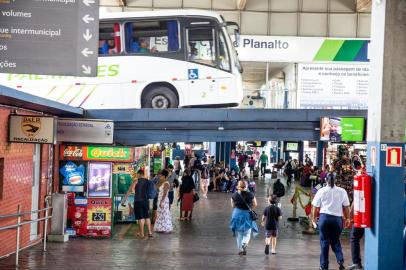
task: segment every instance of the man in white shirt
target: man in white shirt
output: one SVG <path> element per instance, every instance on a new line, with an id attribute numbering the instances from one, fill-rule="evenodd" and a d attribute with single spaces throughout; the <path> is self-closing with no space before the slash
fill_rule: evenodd
<path id="1" fill-rule="evenodd" d="M 344 270 L 344 259 L 341 246 L 340 239 L 339 240 L 343 227 L 343 212 L 347 224 L 350 222 L 350 211 L 349 207 L 350 205 L 348 196 L 346 191 L 342 188 L 335 186 L 335 176 L 332 174 L 328 174 L 327 179 L 328 185 L 320 189 L 316 194 L 312 202 L 313 208 L 313 223 L 316 223 L 316 217 L 319 212 L 320 214 L 319 222 L 320 240 L 321 251 L 320 258 L 320 270 L 327 270 L 329 262 L 328 260 L 329 246 L 331 245 L 333 251 L 334 251 L 340 270 Z"/>

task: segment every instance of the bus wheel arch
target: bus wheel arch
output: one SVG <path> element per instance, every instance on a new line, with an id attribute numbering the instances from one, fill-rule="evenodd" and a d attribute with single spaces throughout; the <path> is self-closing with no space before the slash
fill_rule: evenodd
<path id="1" fill-rule="evenodd" d="M 165 82 L 155 82 L 146 86 L 142 92 L 141 97 L 141 108 L 178 108 L 179 104 L 179 95 L 177 90 L 172 84 Z"/>

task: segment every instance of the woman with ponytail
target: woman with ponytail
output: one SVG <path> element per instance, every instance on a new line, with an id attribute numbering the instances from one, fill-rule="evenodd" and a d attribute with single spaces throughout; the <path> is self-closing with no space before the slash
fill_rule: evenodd
<path id="1" fill-rule="evenodd" d="M 342 188 L 335 186 L 335 175 L 331 173 L 328 174 L 326 180 L 328 185 L 318 190 L 312 202 L 313 208 L 313 224 L 315 224 L 317 215 L 320 214 L 319 222 L 318 223 L 320 234 L 320 245 L 321 249 L 320 260 L 320 270 L 328 269 L 329 262 L 328 259 L 329 247 L 330 245 L 335 254 L 340 270 L 344 270 L 344 259 L 340 241 L 340 237 L 343 227 L 343 213 L 345 218 L 346 223 L 350 222 L 349 217 L 350 219 L 349 199 L 346 191 Z"/>

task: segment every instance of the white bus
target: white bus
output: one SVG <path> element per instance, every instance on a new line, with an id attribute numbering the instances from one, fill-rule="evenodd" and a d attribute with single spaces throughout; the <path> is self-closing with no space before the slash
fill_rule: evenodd
<path id="1" fill-rule="evenodd" d="M 0 84 L 49 99 L 85 109 L 156 108 L 201 107 L 230 107 L 237 106 L 241 103 L 243 96 L 241 69 L 236 52 L 227 30 L 227 26 L 239 26 L 234 23 L 225 22 L 222 16 L 212 12 L 197 10 L 165 10 L 161 11 L 106 13 L 100 15 L 98 76 L 93 78 L 85 77 L 15 74 L 1 74 Z"/>

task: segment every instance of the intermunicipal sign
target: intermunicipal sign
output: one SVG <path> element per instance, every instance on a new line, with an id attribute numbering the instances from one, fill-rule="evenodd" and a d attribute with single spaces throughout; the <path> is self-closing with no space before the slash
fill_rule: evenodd
<path id="1" fill-rule="evenodd" d="M 262 36 L 242 35 L 237 49 L 240 61 L 273 62 L 303 63 L 324 62 L 369 62 L 368 51 L 370 40 L 366 39 L 345 39 L 335 38 L 313 37 L 300 37 L 278 36 Z"/>
<path id="2" fill-rule="evenodd" d="M 54 75 L 96 76 L 98 49 L 98 19 L 99 5 L 98 0 L 0 0 L 0 73 L 20 73 Z"/>

